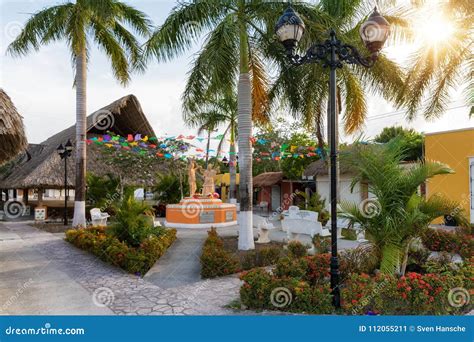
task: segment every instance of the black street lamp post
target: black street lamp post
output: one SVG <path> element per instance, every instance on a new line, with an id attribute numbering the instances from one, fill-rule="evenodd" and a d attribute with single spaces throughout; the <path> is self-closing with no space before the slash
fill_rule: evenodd
<path id="1" fill-rule="evenodd" d="M 331 214 L 331 259 L 330 266 L 331 286 L 333 297 L 333 303 L 335 307 L 340 307 L 339 270 L 337 252 L 337 152 L 336 125 L 336 70 L 343 67 L 343 62 L 350 64 L 357 64 L 367 67 L 372 67 L 390 32 L 389 22 L 379 14 L 376 8 L 360 29 L 361 38 L 371 55 L 364 58 L 354 46 L 341 42 L 337 37 L 334 30 L 329 30 L 329 38 L 322 43 L 317 43 L 311 46 L 303 56 L 298 55 L 295 51 L 305 29 L 305 24 L 290 5 L 277 22 L 275 30 L 279 40 L 284 45 L 288 59 L 295 66 L 311 63 L 319 63 L 330 69 L 329 95 L 330 163 L 330 192 Z"/>
<path id="2" fill-rule="evenodd" d="M 59 155 L 64 161 L 64 186 L 65 190 L 64 211 L 63 217 L 64 223 L 64 225 L 68 225 L 67 212 L 68 193 L 67 174 L 67 158 L 71 156 L 73 147 L 71 142 L 69 139 L 63 147 L 62 143 L 57 149 L 57 151 Z"/>

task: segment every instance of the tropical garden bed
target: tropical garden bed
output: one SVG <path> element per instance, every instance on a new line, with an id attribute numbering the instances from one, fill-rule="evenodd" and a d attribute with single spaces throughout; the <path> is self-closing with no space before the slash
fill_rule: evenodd
<path id="1" fill-rule="evenodd" d="M 110 227 L 92 227 L 67 230 L 66 235 L 66 240 L 77 247 L 93 254 L 102 260 L 139 276 L 143 276 L 167 250 L 176 239 L 176 230 L 153 226 L 153 217 L 150 212 L 150 208 L 145 204 L 139 203 L 130 196 L 124 199 L 115 209 L 114 221 Z"/>
<path id="2" fill-rule="evenodd" d="M 381 146 L 357 146 L 347 158 L 359 175 L 354 181 L 367 181 L 370 192 L 377 197 L 358 204 L 342 202 L 340 216 L 361 227 L 365 232 L 369 243 L 352 250 L 340 251 L 339 257 L 341 308 L 336 310 L 332 305 L 332 296 L 329 286 L 330 256 L 327 252 L 327 240 L 314 241 L 317 252 L 315 256 L 306 256 L 304 248 L 300 248 L 301 253 L 293 253 L 280 257 L 273 270 L 258 268 L 240 274 L 243 282 L 240 292 L 241 307 L 257 310 L 276 310 L 299 313 L 318 314 L 442 315 L 463 314 L 473 309 L 469 299 L 474 289 L 473 253 L 474 249 L 472 230 L 458 204 L 436 195 L 425 200 L 418 192 L 420 185 L 433 176 L 453 173 L 446 165 L 426 161 L 403 165 L 404 151 L 397 140 Z M 429 228 L 430 221 L 446 215 L 451 216 L 464 226 L 452 232 Z M 453 259 L 455 254 L 461 255 L 458 260 Z"/>

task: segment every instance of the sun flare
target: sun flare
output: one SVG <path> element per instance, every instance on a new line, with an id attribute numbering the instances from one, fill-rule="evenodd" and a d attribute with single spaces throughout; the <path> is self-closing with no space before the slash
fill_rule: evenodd
<path id="1" fill-rule="evenodd" d="M 416 38 L 422 43 L 433 45 L 449 44 L 449 39 L 452 38 L 455 32 L 455 27 L 452 21 L 444 16 L 440 8 L 439 3 L 436 7 L 432 2 L 431 5 L 426 5 L 424 9 L 420 13 L 420 17 L 418 29 L 416 31 Z"/>

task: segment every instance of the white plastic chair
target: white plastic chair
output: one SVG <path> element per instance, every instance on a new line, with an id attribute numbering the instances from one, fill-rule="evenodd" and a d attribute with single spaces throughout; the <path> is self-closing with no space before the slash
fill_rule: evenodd
<path id="1" fill-rule="evenodd" d="M 100 209 L 98 208 L 94 208 L 90 210 L 90 211 L 92 223 L 93 226 L 106 226 L 107 224 L 107 218 L 109 218 L 111 216 L 107 213 L 102 213 Z"/>

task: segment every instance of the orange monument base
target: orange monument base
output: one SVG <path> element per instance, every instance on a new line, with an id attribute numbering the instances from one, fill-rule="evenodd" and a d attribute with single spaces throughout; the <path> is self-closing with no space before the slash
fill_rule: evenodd
<path id="1" fill-rule="evenodd" d="M 167 227 L 178 228 L 200 228 L 223 227 L 236 225 L 237 223 L 236 205 L 234 204 L 224 203 L 219 199 L 204 197 L 192 198 L 194 197 L 187 197 L 182 199 L 179 204 L 171 204 L 166 206 L 166 219 L 165 224 Z"/>

